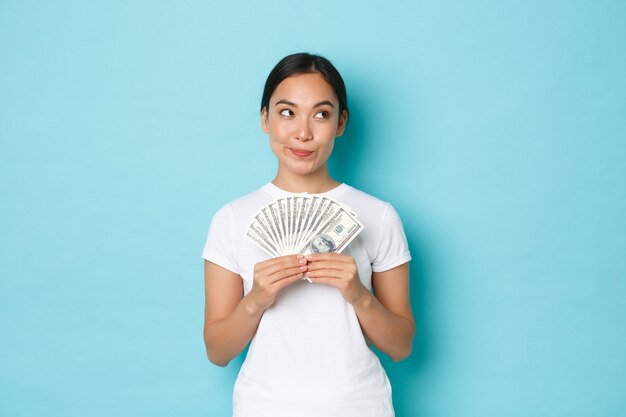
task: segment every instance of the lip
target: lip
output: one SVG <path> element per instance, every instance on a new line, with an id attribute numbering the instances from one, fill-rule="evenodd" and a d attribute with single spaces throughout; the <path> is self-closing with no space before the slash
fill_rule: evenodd
<path id="1" fill-rule="evenodd" d="M 303 158 L 310 156 L 313 152 L 314 151 L 309 151 L 300 149 L 290 148 L 290 150 L 295 156 Z"/>

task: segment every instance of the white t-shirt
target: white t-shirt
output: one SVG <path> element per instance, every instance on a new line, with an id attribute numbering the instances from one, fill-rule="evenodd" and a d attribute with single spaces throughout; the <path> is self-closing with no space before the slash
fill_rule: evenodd
<path id="1" fill-rule="evenodd" d="M 327 285 L 299 281 L 281 290 L 272 306 L 263 313 L 234 387 L 233 404 L 233 417 L 394 417 L 390 383 L 377 357 L 368 345 L 352 305 L 346 302 L 337 288 Z M 354 257 L 362 284 L 371 290 L 371 273 L 385 271 L 408 262 L 411 258 L 401 220 L 391 205 L 346 184 L 321 194 L 348 205 L 356 212 L 364 230 L 347 247 L 342 253 Z M 269 182 L 259 189 L 225 205 L 213 215 L 202 257 L 241 276 L 245 295 L 252 289 L 254 267 L 256 263 L 266 260 L 270 257 L 245 236 L 248 225 L 258 210 L 273 200 L 290 194 Z"/>

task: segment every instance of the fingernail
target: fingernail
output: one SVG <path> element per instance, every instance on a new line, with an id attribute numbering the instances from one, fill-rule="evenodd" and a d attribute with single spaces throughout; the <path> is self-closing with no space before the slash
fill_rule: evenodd
<path id="1" fill-rule="evenodd" d="M 299 262 L 302 266 L 303 265 L 307 263 L 307 260 L 305 259 L 300 259 Z"/>
<path id="2" fill-rule="evenodd" d="M 305 257 L 301 254 L 298 254 L 296 255 L 298 259 L 302 259 Z"/>
<path id="3" fill-rule="evenodd" d="M 305 265 L 304 265 L 299 268 L 303 271 L 307 270 L 308 267 Z"/>
<path id="4" fill-rule="evenodd" d="M 311 256 L 310 254 L 306 256 L 307 261 L 308 260 L 312 260 L 312 254 Z"/>

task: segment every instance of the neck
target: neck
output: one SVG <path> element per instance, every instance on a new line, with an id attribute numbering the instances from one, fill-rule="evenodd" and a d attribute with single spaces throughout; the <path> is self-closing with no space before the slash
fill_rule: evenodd
<path id="1" fill-rule="evenodd" d="M 325 166 L 313 173 L 306 175 L 298 175 L 283 169 L 279 166 L 277 174 L 272 183 L 278 187 L 286 191 L 296 193 L 306 192 L 309 193 L 321 193 L 329 191 L 341 184 L 332 178 L 329 174 L 327 167 Z"/>

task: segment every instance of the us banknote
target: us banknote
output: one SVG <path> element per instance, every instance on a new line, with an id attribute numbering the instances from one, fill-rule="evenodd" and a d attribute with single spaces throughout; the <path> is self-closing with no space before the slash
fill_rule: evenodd
<path id="1" fill-rule="evenodd" d="M 348 206 L 340 202 L 325 196 L 303 193 L 283 197 L 270 202 L 256 213 L 249 224 L 246 235 L 250 239 L 260 248 L 272 257 L 276 257 L 289 254 L 303 254 L 332 252 L 341 253 L 356 237 L 363 229 L 363 224 L 359 221 L 356 213 Z"/>

